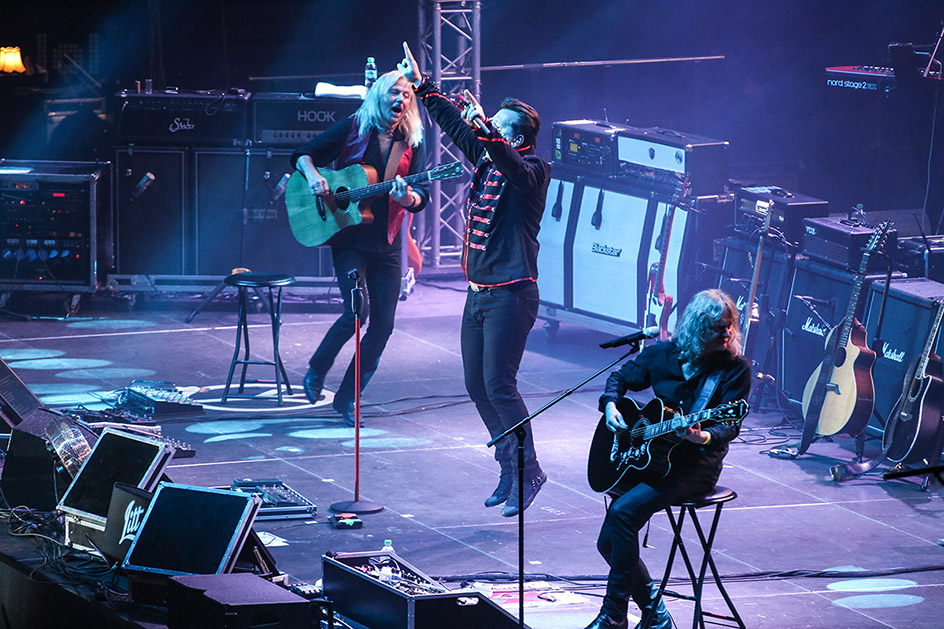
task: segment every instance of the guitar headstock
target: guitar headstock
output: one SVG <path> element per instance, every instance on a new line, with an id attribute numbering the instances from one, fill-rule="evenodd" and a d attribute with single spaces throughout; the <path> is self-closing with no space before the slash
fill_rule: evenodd
<path id="1" fill-rule="evenodd" d="M 462 175 L 462 169 L 461 162 L 457 161 L 437 166 L 429 171 L 429 176 L 430 180 L 443 180 L 458 177 Z"/>
<path id="2" fill-rule="evenodd" d="M 875 251 L 882 247 L 887 237 L 887 233 L 891 222 L 886 220 L 879 225 L 875 230 L 865 248 L 860 266 L 860 275 L 866 272 L 870 255 Z"/>
<path id="3" fill-rule="evenodd" d="M 712 420 L 721 423 L 732 420 L 741 420 L 747 415 L 750 409 L 748 403 L 744 400 L 738 400 L 715 407 L 710 410 Z"/>
<path id="4" fill-rule="evenodd" d="M 887 237 L 887 233 L 891 222 L 886 220 L 879 225 L 867 244 L 866 251 L 872 253 L 883 245 Z"/>

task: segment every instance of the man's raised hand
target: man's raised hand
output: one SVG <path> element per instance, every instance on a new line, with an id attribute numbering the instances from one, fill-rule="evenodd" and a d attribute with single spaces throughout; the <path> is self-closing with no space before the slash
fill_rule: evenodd
<path id="1" fill-rule="evenodd" d="M 423 82 L 423 77 L 407 42 L 403 42 L 404 59 L 398 64 L 397 68 L 407 81 L 411 83 L 415 86 L 419 86 Z"/>

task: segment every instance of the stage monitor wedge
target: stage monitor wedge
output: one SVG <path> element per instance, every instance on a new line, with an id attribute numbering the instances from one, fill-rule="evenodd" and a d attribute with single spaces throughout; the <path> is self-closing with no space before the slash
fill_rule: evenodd
<path id="1" fill-rule="evenodd" d="M 230 573 L 248 536 L 261 502 L 259 498 L 252 494 L 163 482 L 158 487 L 124 561 L 122 567 L 129 571 L 168 575 L 199 574 Z"/>

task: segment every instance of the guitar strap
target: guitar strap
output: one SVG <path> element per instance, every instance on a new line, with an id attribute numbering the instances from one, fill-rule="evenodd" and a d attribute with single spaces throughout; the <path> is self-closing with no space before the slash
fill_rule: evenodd
<path id="1" fill-rule="evenodd" d="M 705 409 L 711 397 L 717 388 L 722 375 L 720 370 L 716 370 L 705 379 L 702 384 L 696 401 L 693 406 L 689 411 L 688 414 L 699 412 Z"/>
<path id="2" fill-rule="evenodd" d="M 393 142 L 387 161 L 383 178 L 384 181 L 389 181 L 394 179 L 400 168 L 403 157 L 407 147 L 407 142 L 400 140 Z M 388 242 L 392 243 L 396 235 L 400 228 L 403 216 L 406 212 L 404 208 L 391 200 L 389 202 L 387 234 Z"/>
<path id="3" fill-rule="evenodd" d="M 403 154 L 407 145 L 405 141 L 395 141 L 391 147 L 390 153 L 388 157 L 384 174 L 383 181 L 389 181 L 394 179 Z"/>

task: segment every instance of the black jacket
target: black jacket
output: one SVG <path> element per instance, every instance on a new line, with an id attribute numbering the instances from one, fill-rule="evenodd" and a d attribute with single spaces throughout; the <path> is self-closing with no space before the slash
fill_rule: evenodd
<path id="1" fill-rule="evenodd" d="M 607 402 L 616 400 L 628 391 L 641 391 L 651 387 L 654 395 L 663 401 L 665 405 L 683 413 L 688 413 L 695 403 L 702 385 L 709 373 L 720 370 L 721 377 L 705 408 L 713 408 L 725 403 L 747 398 L 751 383 L 751 370 L 749 362 L 743 357 L 720 353 L 709 359 L 705 366 L 688 381 L 684 377 L 677 347 L 673 341 L 663 341 L 647 347 L 634 359 L 610 374 L 606 382 L 605 390 L 599 401 L 599 411 L 604 412 Z M 673 470 L 699 467 L 712 474 L 720 473 L 723 458 L 727 452 L 729 442 L 739 434 L 740 424 L 703 424 L 701 429 L 711 434 L 711 441 L 705 446 L 682 440 L 672 455 Z"/>
<path id="2" fill-rule="evenodd" d="M 531 153 L 533 147 L 514 148 L 495 131 L 487 133 L 469 128 L 462 119 L 459 108 L 426 79 L 415 91 L 431 116 L 475 167 L 467 210 L 463 254 L 463 267 L 469 281 L 486 286 L 496 286 L 522 281 L 537 281 L 538 234 L 550 175 L 549 165 Z"/>

